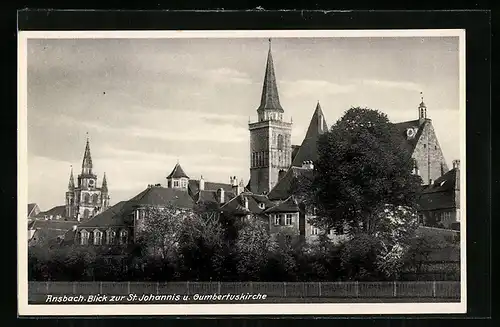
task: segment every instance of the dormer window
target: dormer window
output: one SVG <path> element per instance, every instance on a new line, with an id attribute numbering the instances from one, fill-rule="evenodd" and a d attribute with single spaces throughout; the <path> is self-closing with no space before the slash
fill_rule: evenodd
<path id="1" fill-rule="evenodd" d="M 89 236 L 89 232 L 85 231 L 87 230 L 82 230 L 80 233 L 80 244 L 83 245 L 88 245 Z"/>
<path id="2" fill-rule="evenodd" d="M 96 229 L 95 231 L 94 229 L 94 245 L 101 245 L 102 243 L 102 233 L 101 231 Z"/>
<path id="3" fill-rule="evenodd" d="M 120 244 L 127 244 L 128 242 L 128 231 L 126 230 L 121 230 L 120 233 Z"/>
<path id="4" fill-rule="evenodd" d="M 261 209 L 265 209 L 265 204 L 263 203 L 259 203 L 259 208 Z"/>

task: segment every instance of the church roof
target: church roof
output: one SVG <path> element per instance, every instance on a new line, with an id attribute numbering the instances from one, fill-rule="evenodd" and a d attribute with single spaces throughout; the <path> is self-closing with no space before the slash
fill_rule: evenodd
<path id="1" fill-rule="evenodd" d="M 300 167 L 294 167 L 292 166 L 278 182 L 268 194 L 268 198 L 271 200 L 282 200 L 286 199 L 293 194 L 294 190 L 294 184 L 300 176 L 305 176 L 312 175 L 313 170 Z"/>
<path id="2" fill-rule="evenodd" d="M 182 168 L 179 163 L 177 163 L 170 174 L 167 177 L 167 179 L 174 178 L 189 178 Z"/>
<path id="3" fill-rule="evenodd" d="M 322 134 L 328 130 L 327 124 L 319 102 L 318 103 L 312 117 L 307 131 L 304 139 L 300 147 L 297 151 L 293 159 L 292 166 L 301 167 L 304 161 L 316 161 L 318 157 L 317 142 L 321 134 Z"/>
<path id="4" fill-rule="evenodd" d="M 393 124 L 395 125 L 397 135 L 400 139 L 400 144 L 401 148 L 408 152 L 411 156 L 416 146 L 424 128 L 426 124 L 430 124 L 430 120 L 426 119 L 421 125 L 418 120 L 405 121 Z M 414 138 L 408 139 L 407 134 L 407 130 L 411 128 L 418 129 L 416 134 Z"/>
<path id="5" fill-rule="evenodd" d="M 271 47 L 269 46 L 266 68 L 265 73 L 261 98 L 261 102 L 258 110 L 266 110 L 268 109 L 277 110 L 281 112 L 285 112 L 281 106 L 279 99 L 278 91 L 275 74 L 273 60 L 271 51 Z"/>

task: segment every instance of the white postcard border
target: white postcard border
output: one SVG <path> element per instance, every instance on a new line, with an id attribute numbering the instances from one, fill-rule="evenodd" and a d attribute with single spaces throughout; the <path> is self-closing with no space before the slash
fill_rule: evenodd
<path id="1" fill-rule="evenodd" d="M 350 315 L 466 313 L 466 307 L 466 182 L 465 133 L 466 121 L 465 108 L 466 104 L 465 93 L 465 29 L 415 29 L 413 30 L 275 30 L 241 31 L 232 30 L 216 31 L 38 31 L 19 31 L 18 36 L 18 213 L 18 312 L 19 316 L 51 316 L 128 315 L 311 315 Z M 226 304 L 169 304 L 81 305 L 38 305 L 28 304 L 27 248 L 27 220 L 19 217 L 27 217 L 27 180 L 28 176 L 27 159 L 27 40 L 33 38 L 69 39 L 76 38 L 256 38 L 341 37 L 448 37 L 459 36 L 460 76 L 460 157 L 461 205 L 460 211 L 461 259 L 461 301 L 456 303 L 298 303 Z"/>

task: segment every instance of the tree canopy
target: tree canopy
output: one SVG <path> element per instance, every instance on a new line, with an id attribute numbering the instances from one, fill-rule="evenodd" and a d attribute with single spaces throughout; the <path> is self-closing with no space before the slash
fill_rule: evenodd
<path id="1" fill-rule="evenodd" d="M 308 191 L 318 210 L 318 215 L 313 224 L 325 229 L 338 229 L 347 225 L 353 233 L 361 231 L 372 234 L 376 231 L 380 212 L 387 205 L 401 206 L 413 208 L 415 204 L 415 196 L 421 181 L 420 177 L 412 174 L 414 164 L 410 154 L 400 146 L 401 142 L 394 125 L 390 122 L 386 115 L 376 110 L 356 107 L 348 110 L 318 141 L 318 160 L 315 164 L 314 176 Z"/>

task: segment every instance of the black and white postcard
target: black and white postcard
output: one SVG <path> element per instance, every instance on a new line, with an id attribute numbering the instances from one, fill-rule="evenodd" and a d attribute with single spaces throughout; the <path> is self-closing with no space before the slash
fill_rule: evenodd
<path id="1" fill-rule="evenodd" d="M 465 30 L 320 30 L 192 31 L 19 31 L 18 197 L 19 315 L 263 315 L 400 314 L 461 313 L 466 312 L 465 186 Z"/>

